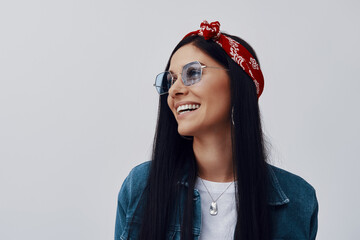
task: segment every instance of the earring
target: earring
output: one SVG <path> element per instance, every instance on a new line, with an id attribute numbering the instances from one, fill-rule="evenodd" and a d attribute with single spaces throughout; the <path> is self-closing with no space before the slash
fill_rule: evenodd
<path id="1" fill-rule="evenodd" d="M 232 111 L 231 116 L 232 124 L 235 126 L 233 115 L 234 109 L 234 107 L 232 107 Z"/>

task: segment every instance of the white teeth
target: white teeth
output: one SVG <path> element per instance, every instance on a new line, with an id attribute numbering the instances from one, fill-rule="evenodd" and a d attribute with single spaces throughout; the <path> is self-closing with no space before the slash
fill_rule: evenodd
<path id="1" fill-rule="evenodd" d="M 184 104 L 186 105 L 182 105 L 178 107 L 176 111 L 179 113 L 180 111 L 188 109 L 196 109 L 200 107 L 200 105 L 198 104 Z M 185 110 L 184 112 L 186 112 Z"/>
<path id="2" fill-rule="evenodd" d="M 179 115 L 183 114 L 184 113 L 191 111 L 189 110 L 185 110 L 187 111 L 180 112 Z"/>

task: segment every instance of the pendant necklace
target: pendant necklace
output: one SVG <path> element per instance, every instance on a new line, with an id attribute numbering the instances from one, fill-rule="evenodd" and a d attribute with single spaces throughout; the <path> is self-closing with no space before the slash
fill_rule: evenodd
<path id="1" fill-rule="evenodd" d="M 232 184 L 234 182 L 231 182 L 225 190 L 221 193 L 219 197 L 215 200 L 214 199 L 210 193 L 208 189 L 202 179 L 202 178 L 199 177 L 208 193 L 212 200 L 212 203 L 210 205 L 210 215 L 214 216 L 217 215 L 218 212 L 217 201 L 226 191 Z"/>

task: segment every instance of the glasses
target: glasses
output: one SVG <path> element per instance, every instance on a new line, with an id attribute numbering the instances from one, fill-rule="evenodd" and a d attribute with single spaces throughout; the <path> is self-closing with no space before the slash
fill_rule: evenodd
<path id="1" fill-rule="evenodd" d="M 190 86 L 200 81 L 202 76 L 202 72 L 204 68 L 211 68 L 229 70 L 221 67 L 216 67 L 206 66 L 198 61 L 194 61 L 189 63 L 184 66 L 181 73 L 181 77 L 182 81 L 185 86 Z M 157 75 L 156 78 L 155 82 L 153 85 L 156 89 L 160 96 L 161 95 L 166 94 L 177 79 L 177 75 L 180 73 L 176 74 L 166 71 Z"/>

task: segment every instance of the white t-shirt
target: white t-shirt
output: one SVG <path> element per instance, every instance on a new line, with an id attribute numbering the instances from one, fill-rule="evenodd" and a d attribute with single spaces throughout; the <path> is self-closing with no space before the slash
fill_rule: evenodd
<path id="1" fill-rule="evenodd" d="M 237 219 L 236 205 L 235 198 L 235 182 L 231 184 L 229 188 L 224 192 L 225 189 L 229 186 L 230 182 L 222 183 L 224 182 L 216 182 L 208 181 L 203 179 L 204 185 L 198 176 L 197 177 L 194 188 L 198 190 L 200 194 L 201 202 L 201 221 L 201 227 L 200 240 L 233 240 L 233 237 Z M 223 193 L 221 197 L 216 201 L 218 211 L 217 215 L 213 216 L 210 213 L 210 207 L 212 200 L 209 194 L 204 186 L 205 184 L 210 193 L 214 200 L 215 200 Z"/>

